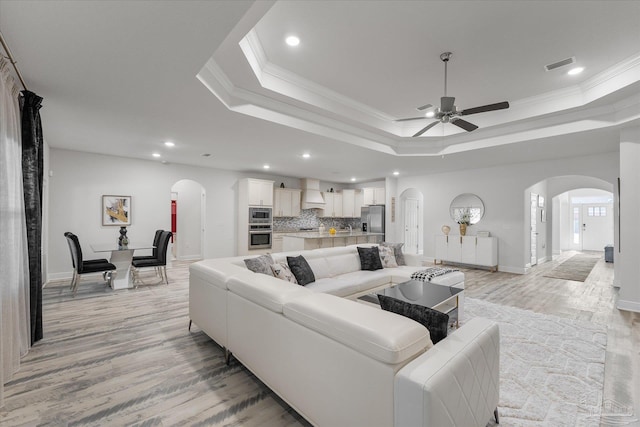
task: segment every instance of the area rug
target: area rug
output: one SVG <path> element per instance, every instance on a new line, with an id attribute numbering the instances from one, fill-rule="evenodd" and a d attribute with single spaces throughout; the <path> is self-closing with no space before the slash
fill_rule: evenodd
<path id="1" fill-rule="evenodd" d="M 544 275 L 545 277 L 561 279 L 584 282 L 599 259 L 600 257 L 591 255 L 581 254 L 577 254 L 562 263 Z"/>
<path id="2" fill-rule="evenodd" d="M 605 326 L 585 321 L 568 319 L 500 305 L 466 297 L 464 321 L 474 317 L 485 317 L 498 322 L 500 330 L 500 397 L 499 405 L 500 425 L 529 427 L 538 426 L 599 426 L 604 378 L 604 366 L 607 337 Z M 487 425 L 494 426 L 495 422 Z"/>

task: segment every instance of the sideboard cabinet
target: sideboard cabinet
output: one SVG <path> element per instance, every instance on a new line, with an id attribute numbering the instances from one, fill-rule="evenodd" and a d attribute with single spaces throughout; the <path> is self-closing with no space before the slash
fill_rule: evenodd
<path id="1" fill-rule="evenodd" d="M 474 265 L 493 268 L 497 272 L 498 264 L 498 241 L 496 237 L 461 236 L 457 235 L 437 235 L 435 239 L 435 252 L 434 263 L 438 262 L 442 263 L 447 262 Z"/>

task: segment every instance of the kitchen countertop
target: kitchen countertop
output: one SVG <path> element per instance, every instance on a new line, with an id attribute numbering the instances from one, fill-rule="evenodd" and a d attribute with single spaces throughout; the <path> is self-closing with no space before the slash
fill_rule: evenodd
<path id="1" fill-rule="evenodd" d="M 328 232 L 321 233 L 317 231 L 288 234 L 286 234 L 282 237 L 288 237 L 309 239 L 330 238 L 343 238 L 350 237 L 373 236 L 382 236 L 382 233 L 377 233 L 363 232 L 359 230 L 355 230 L 351 232 L 347 231 L 341 232 L 337 232 L 333 235 Z"/>

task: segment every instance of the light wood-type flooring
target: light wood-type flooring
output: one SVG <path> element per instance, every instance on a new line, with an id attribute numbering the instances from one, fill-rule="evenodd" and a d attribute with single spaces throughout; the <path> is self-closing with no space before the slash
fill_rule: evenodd
<path id="1" fill-rule="evenodd" d="M 111 291 L 102 284 L 86 279 L 79 285 L 78 296 L 71 298 L 66 281 L 48 284 L 43 293 L 45 339 L 34 346 L 22 362 L 21 369 L 5 387 L 5 407 L 0 410 L 0 426 L 37 425 L 66 426 L 86 425 L 103 426 L 171 426 L 175 425 L 278 426 L 308 425 L 301 417 L 234 359 L 230 366 L 225 365 L 222 349 L 195 326 L 188 332 L 188 263 L 175 263 L 168 271 L 170 285 L 149 285 L 130 290 Z M 602 323 L 608 325 L 608 335 L 603 402 L 614 402 L 623 407 L 633 407 L 637 418 L 640 392 L 640 315 L 615 309 L 616 289 L 612 287 L 613 266 L 600 259 L 584 283 L 542 277 L 545 273 L 575 253 L 567 251 L 556 260 L 538 265 L 527 276 L 465 268 L 467 296 L 544 313 Z M 142 277 L 150 284 L 158 280 L 149 272 Z"/>

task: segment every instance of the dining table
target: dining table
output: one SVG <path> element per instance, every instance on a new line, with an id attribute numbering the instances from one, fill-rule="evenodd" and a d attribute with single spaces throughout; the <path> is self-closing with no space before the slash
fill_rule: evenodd
<path id="1" fill-rule="evenodd" d="M 154 245 L 147 243 L 130 242 L 125 246 L 121 246 L 117 243 L 102 243 L 90 244 L 91 249 L 96 253 L 110 252 L 111 254 L 109 261 L 116 266 L 115 276 L 112 280 L 112 289 L 116 290 L 118 289 L 133 288 L 133 282 L 131 272 L 131 266 L 134 250 L 155 249 Z"/>

